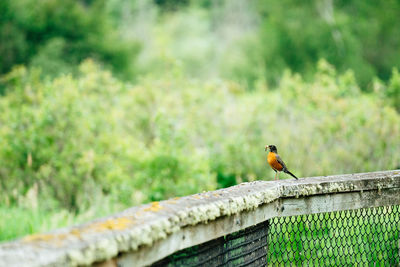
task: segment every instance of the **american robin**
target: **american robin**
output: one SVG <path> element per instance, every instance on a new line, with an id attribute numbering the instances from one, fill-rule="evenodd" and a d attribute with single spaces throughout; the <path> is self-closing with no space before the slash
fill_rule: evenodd
<path id="1" fill-rule="evenodd" d="M 272 169 L 276 172 L 274 180 L 276 180 L 277 174 L 278 176 L 278 181 L 279 179 L 279 172 L 283 171 L 283 172 L 288 174 L 295 178 L 295 179 L 299 179 L 297 177 L 288 170 L 285 164 L 278 154 L 277 151 L 277 149 L 275 145 L 269 145 L 265 146 L 265 151 L 267 151 L 269 148 L 270 150 L 270 151 L 267 156 L 267 160 Z"/>

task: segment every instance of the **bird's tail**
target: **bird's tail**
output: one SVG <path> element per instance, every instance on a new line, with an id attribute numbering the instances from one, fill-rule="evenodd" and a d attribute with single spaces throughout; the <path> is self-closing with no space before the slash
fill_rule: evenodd
<path id="1" fill-rule="evenodd" d="M 296 179 L 298 179 L 294 174 L 287 170 L 284 172 L 290 175 Z"/>

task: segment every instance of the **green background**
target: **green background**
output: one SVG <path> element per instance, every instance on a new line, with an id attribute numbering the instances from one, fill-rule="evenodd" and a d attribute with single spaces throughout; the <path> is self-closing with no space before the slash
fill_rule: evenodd
<path id="1" fill-rule="evenodd" d="M 266 164 L 264 145 L 275 144 L 291 172 L 300 177 L 393 169 L 400 168 L 400 95 L 400 1 L 251 1 L 233 0 L 219 1 L 81 0 L 2 0 L 0 6 L 0 193 L 0 239 L 7 239 L 85 221 L 121 210 L 133 205 L 220 188 L 258 179 L 272 180 L 274 173 Z M 281 173 L 281 179 L 291 178 Z"/>

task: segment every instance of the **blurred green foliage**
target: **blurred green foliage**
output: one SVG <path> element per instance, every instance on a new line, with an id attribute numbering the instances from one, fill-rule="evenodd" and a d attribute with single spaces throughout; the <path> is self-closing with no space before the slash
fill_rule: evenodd
<path id="1" fill-rule="evenodd" d="M 18 203 L 19 196 L 23 196 L 36 185 L 46 205 L 77 210 L 91 207 L 96 195 L 112 195 L 117 203 L 130 205 L 208 190 L 256 179 L 268 179 L 272 173 L 265 165 L 264 144 L 276 144 L 284 158 L 297 176 L 323 175 L 395 168 L 399 161 L 400 115 L 380 94 L 364 95 L 357 85 L 353 72 L 338 75 L 333 67 L 325 61 L 320 61 L 313 82 L 305 82 L 300 76 L 286 72 L 277 90 L 269 91 L 261 88 L 250 94 L 238 85 L 230 82 L 203 82 L 188 80 L 178 69 L 164 76 L 142 78 L 138 85 L 130 86 L 118 81 L 108 72 L 101 70 L 93 61 L 86 61 L 81 67 L 77 78 L 67 75 L 48 82 L 41 82 L 39 72 L 18 67 L 2 79 L 7 88 L 4 96 L 0 98 L 0 147 L 2 203 Z M 391 92 L 395 88 L 399 73 L 395 73 L 385 90 Z"/>
<path id="2" fill-rule="evenodd" d="M 221 77 L 236 81 L 253 90 L 258 82 L 267 83 L 271 86 L 277 86 L 286 67 L 301 74 L 307 79 L 311 79 L 319 59 L 324 58 L 342 74 L 351 68 L 363 90 L 370 91 L 372 78 L 376 76 L 385 81 L 390 79 L 393 66 L 400 69 L 400 30 L 398 26 L 400 22 L 400 2 L 393 0 L 381 2 L 373 1 L 304 1 L 300 3 L 293 0 L 278 1 L 274 0 L 250 2 L 239 0 L 225 1 L 153 0 L 113 0 L 73 1 L 47 0 L 38 2 L 31 0 L 3 0 L 0 5 L 0 73 L 7 73 L 16 63 L 43 68 L 43 74 L 54 77 L 62 73 L 74 72 L 78 63 L 88 57 L 94 58 L 111 69 L 117 77 L 134 80 L 138 74 L 168 71 L 171 62 L 183 65 L 188 74 L 200 78 Z"/>
<path id="3" fill-rule="evenodd" d="M 398 1 L 375 2 L 371 1 L 308 1 L 299 3 L 292 0 L 250 2 L 241 0 L 223 1 L 179 1 L 123 0 L 61 1 L 5 0 L 0 2 L 0 151 L 0 217 L 9 210 L 24 225 L 16 225 L 9 235 L 0 235 L 1 239 L 56 227 L 98 216 L 135 204 L 195 193 L 257 179 L 270 179 L 274 172 L 265 166 L 264 144 L 275 144 L 292 171 L 298 176 L 323 175 L 399 168 L 400 156 L 400 66 Z M 6 228 L 8 224 L 0 224 L 0 233 Z"/>
<path id="4" fill-rule="evenodd" d="M 32 0 L 3 0 L 0 4 L 0 73 L 9 72 L 14 64 L 27 64 L 44 69 L 43 73 L 54 77 L 61 73 L 69 73 L 74 70 L 79 62 L 88 57 L 96 58 L 114 70 L 122 77 L 134 75 L 134 60 L 139 50 L 139 44 L 122 39 L 113 27 L 103 1 L 91 1 L 91 4 L 87 4 L 83 1 L 67 0 L 60 1 L 53 0 L 36 1 Z"/>
<path id="5" fill-rule="evenodd" d="M 400 67 L 400 28 L 396 25 L 400 24 L 400 1 L 335 1 L 331 0 L 319 1 L 304 1 L 300 2 L 293 0 L 278 1 L 270 0 L 268 1 L 259 1 L 257 6 L 262 17 L 259 42 L 260 52 L 262 56 L 262 62 L 265 66 L 265 74 L 269 81 L 273 82 L 280 78 L 282 72 L 285 68 L 289 68 L 296 72 L 300 72 L 308 77 L 315 72 L 315 64 L 321 57 L 336 66 L 337 71 L 344 72 L 349 69 L 353 70 L 358 81 L 365 88 L 370 81 L 372 77 L 376 75 L 382 79 L 388 80 L 393 66 Z"/>

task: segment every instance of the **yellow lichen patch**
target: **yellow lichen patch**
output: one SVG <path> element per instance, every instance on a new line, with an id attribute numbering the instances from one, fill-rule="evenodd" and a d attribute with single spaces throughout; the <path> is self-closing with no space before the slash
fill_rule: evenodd
<path id="1" fill-rule="evenodd" d="M 152 202 L 150 207 L 148 207 L 142 210 L 145 211 L 151 211 L 155 212 L 160 210 L 164 208 L 158 203 L 160 202 Z"/>
<path id="2" fill-rule="evenodd" d="M 106 220 L 106 221 L 93 223 L 85 226 L 86 227 L 72 229 L 69 234 L 78 238 L 81 238 L 81 235 L 90 231 L 99 232 L 110 230 L 123 230 L 127 228 L 129 226 L 135 223 L 134 220 L 130 219 L 126 217 L 122 217 L 120 218 L 110 219 Z"/>
<path id="3" fill-rule="evenodd" d="M 82 228 L 76 228 L 72 229 L 69 233 L 57 234 L 36 234 L 30 235 L 24 238 L 23 237 L 23 241 L 28 242 L 37 242 L 42 241 L 46 242 L 53 241 L 61 241 L 69 237 L 73 237 L 80 238 L 83 233 L 91 231 L 100 232 L 110 230 L 123 230 L 134 223 L 134 221 L 125 217 L 121 218 L 109 219 L 103 222 L 99 222 L 88 225 Z"/>
<path id="4" fill-rule="evenodd" d="M 24 237 L 23 240 L 25 242 L 31 242 L 44 241 L 63 240 L 66 238 L 66 234 L 35 234 Z"/>
<path id="5" fill-rule="evenodd" d="M 82 237 L 81 236 L 81 231 L 80 231 L 77 229 L 72 229 L 70 232 L 70 234 L 78 238 Z"/>
<path id="6" fill-rule="evenodd" d="M 95 223 L 89 226 L 87 227 L 95 231 L 117 230 L 123 230 L 127 228 L 128 226 L 133 224 L 135 222 L 134 221 L 125 217 L 120 218 L 110 219 L 109 219 L 103 222 L 101 222 Z"/>
<path id="7" fill-rule="evenodd" d="M 201 196 L 199 195 L 193 195 L 192 197 L 196 199 L 201 199 Z"/>
<path id="8" fill-rule="evenodd" d="M 176 197 L 174 198 L 173 198 L 169 200 L 168 200 L 165 202 L 169 204 L 173 204 L 177 203 L 177 200 L 181 198 L 180 197 Z"/>

